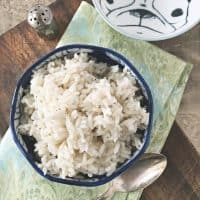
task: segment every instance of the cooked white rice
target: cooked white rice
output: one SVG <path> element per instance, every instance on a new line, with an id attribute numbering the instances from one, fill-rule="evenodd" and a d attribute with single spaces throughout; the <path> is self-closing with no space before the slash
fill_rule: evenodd
<path id="1" fill-rule="evenodd" d="M 140 102 L 140 98 L 134 94 L 139 89 L 133 76 L 125 69 L 121 70 L 118 66 L 112 66 L 109 68 L 106 63 L 97 63 L 85 53 L 75 54 L 71 60 L 66 57 L 52 61 L 47 65 L 34 72 L 30 84 L 30 88 L 26 90 L 21 102 L 23 106 L 23 112 L 18 129 L 19 133 L 32 136 L 36 139 L 35 150 L 41 158 L 41 163 L 37 165 L 46 173 L 59 176 L 63 178 L 67 177 L 73 177 L 81 173 L 91 176 L 104 174 L 109 175 L 116 169 L 119 164 L 130 158 L 134 150 L 141 145 L 141 141 L 139 137 L 136 133 L 137 129 L 146 129 L 149 119 L 149 115 L 145 108 L 141 107 Z"/>

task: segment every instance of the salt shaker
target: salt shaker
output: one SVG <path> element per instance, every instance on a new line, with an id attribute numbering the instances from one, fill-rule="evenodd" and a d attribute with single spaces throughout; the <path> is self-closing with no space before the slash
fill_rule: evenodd
<path id="1" fill-rule="evenodd" d="M 33 6 L 28 12 L 27 18 L 29 25 L 35 29 L 41 37 L 45 37 L 48 39 L 54 39 L 57 37 L 58 33 L 58 27 L 56 22 L 53 16 L 52 12 L 50 8 L 44 5 L 40 4 L 37 4 Z"/>

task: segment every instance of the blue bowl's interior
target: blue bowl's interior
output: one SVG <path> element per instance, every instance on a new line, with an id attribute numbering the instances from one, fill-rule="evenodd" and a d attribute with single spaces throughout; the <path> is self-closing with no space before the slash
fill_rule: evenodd
<path id="1" fill-rule="evenodd" d="M 152 125 L 153 111 L 153 105 L 152 96 L 149 88 L 143 78 L 129 61 L 121 55 L 109 49 L 94 46 L 86 45 L 68 45 L 54 50 L 45 56 L 40 59 L 29 68 L 27 69 L 18 82 L 14 95 L 11 108 L 10 123 L 14 140 L 18 147 L 25 157 L 36 171 L 41 175 L 52 181 L 68 184 L 82 186 L 95 186 L 103 184 L 108 182 L 123 172 L 138 159 L 139 156 L 144 153 L 144 152 L 147 147 L 150 137 L 151 129 Z M 23 136 L 17 133 L 17 126 L 19 125 L 20 111 L 20 101 L 23 94 L 23 90 L 29 86 L 31 77 L 33 70 L 40 68 L 45 64 L 57 58 L 61 58 L 64 56 L 72 57 L 76 53 L 81 51 L 86 52 L 91 56 L 95 58 L 97 62 L 106 62 L 109 66 L 118 64 L 121 68 L 128 67 L 137 81 L 141 89 L 138 91 L 138 95 L 142 93 L 144 97 L 141 102 L 142 106 L 145 106 L 150 114 L 149 117 L 149 123 L 147 128 L 142 139 L 143 144 L 139 150 L 135 151 L 130 159 L 126 161 L 118 167 L 114 173 L 109 176 L 101 175 L 103 176 L 95 176 L 91 178 L 84 175 L 79 176 L 74 178 L 70 178 L 62 179 L 52 175 L 44 175 L 41 169 L 36 166 L 35 162 L 40 162 L 40 158 L 34 153 L 34 145 L 36 141 L 33 137 L 27 136 Z"/>

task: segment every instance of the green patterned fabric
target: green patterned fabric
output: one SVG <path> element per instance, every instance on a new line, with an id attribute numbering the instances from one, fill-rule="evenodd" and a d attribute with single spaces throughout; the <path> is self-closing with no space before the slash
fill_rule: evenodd
<path id="1" fill-rule="evenodd" d="M 148 152 L 160 152 L 166 140 L 178 109 L 185 86 L 192 68 L 191 65 L 177 58 L 146 42 L 130 39 L 118 33 L 108 26 L 97 13 L 93 7 L 83 1 L 63 36 L 57 46 L 74 43 L 82 43 L 98 45 L 114 49 L 127 57 L 135 66 L 143 76 L 149 85 L 152 91 L 155 105 L 154 123 L 153 130 Z M 0 200 L 95 200 L 98 194 L 104 191 L 109 184 L 93 188 L 89 188 L 69 186 L 48 181 L 36 173 L 21 154 L 13 142 L 9 129 L 1 142 L 0 149 Z M 142 191 L 132 193 L 116 193 L 112 200 L 139 200 Z"/>

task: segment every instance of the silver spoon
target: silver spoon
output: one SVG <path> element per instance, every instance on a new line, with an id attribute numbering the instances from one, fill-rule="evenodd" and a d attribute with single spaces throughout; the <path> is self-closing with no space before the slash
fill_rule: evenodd
<path id="1" fill-rule="evenodd" d="M 167 160 L 165 156 L 161 154 L 151 153 L 147 153 L 136 163 L 122 174 L 122 175 L 114 179 L 111 184 L 107 191 L 106 191 L 97 198 L 97 200 L 106 200 L 107 198 L 111 198 L 114 194 L 116 192 L 132 192 L 137 190 L 146 188 L 148 186 L 156 180 L 163 172 L 166 167 L 167 163 Z"/>

